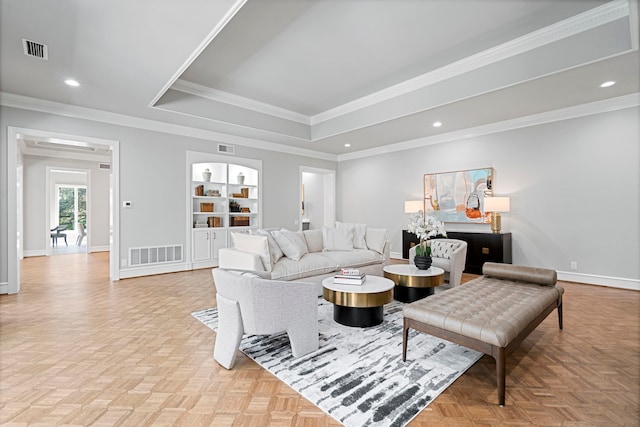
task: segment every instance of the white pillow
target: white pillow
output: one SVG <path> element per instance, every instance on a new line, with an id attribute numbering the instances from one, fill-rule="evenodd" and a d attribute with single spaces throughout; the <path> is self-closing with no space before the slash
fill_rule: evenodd
<path id="1" fill-rule="evenodd" d="M 357 249 L 368 249 L 365 239 L 366 229 L 367 229 L 366 224 L 350 223 L 344 223 L 336 221 L 336 228 L 340 230 L 346 230 L 350 229 L 353 230 L 353 247 Z"/>
<path id="2" fill-rule="evenodd" d="M 323 248 L 323 235 L 322 230 L 318 230 L 314 229 L 315 230 L 307 230 L 303 231 L 303 232 L 308 249 L 310 253 L 317 252 L 322 252 Z"/>
<path id="3" fill-rule="evenodd" d="M 297 262 L 304 254 L 308 253 L 308 249 L 304 237 L 301 233 L 295 233 L 286 229 L 271 231 L 273 237 L 286 257 L 291 259 Z"/>
<path id="4" fill-rule="evenodd" d="M 323 251 L 350 251 L 354 249 L 353 244 L 353 229 L 342 229 L 323 227 Z"/>
<path id="5" fill-rule="evenodd" d="M 285 255 L 271 234 L 265 230 L 259 229 L 254 232 L 258 235 L 267 237 L 268 244 L 271 257 L 272 264 L 274 264 Z"/>
<path id="6" fill-rule="evenodd" d="M 251 235 L 244 233 L 231 233 L 234 246 L 234 249 L 259 255 L 265 270 L 270 272 L 272 269 L 271 256 L 269 251 L 269 247 L 267 237 L 256 235 Z"/>
<path id="7" fill-rule="evenodd" d="M 383 255 L 384 248 L 387 238 L 387 229 L 379 229 L 367 228 L 365 238 L 367 245 L 368 249 L 373 250 Z"/>

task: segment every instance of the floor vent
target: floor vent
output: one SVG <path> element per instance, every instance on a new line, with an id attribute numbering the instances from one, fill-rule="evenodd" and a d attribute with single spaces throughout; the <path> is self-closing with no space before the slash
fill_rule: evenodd
<path id="1" fill-rule="evenodd" d="M 173 245 L 169 246 L 146 247 L 142 248 L 129 248 L 129 266 L 136 266 L 167 263 L 183 261 L 183 249 L 182 245 Z"/>
<path id="2" fill-rule="evenodd" d="M 217 148 L 219 153 L 234 154 L 235 150 L 235 147 L 232 145 L 218 144 Z"/>
<path id="3" fill-rule="evenodd" d="M 25 55 L 45 60 L 48 60 L 48 49 L 47 45 L 26 39 L 22 39 L 24 52 Z"/>
<path id="4" fill-rule="evenodd" d="M 111 164 L 109 163 L 99 163 L 99 169 L 106 170 L 111 170 Z"/>

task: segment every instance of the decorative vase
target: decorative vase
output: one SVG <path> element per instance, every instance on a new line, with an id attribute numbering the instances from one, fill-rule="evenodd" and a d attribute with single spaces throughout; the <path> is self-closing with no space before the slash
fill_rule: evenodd
<path id="1" fill-rule="evenodd" d="M 205 169 L 205 171 L 203 173 L 203 180 L 207 182 L 209 182 L 211 178 L 212 173 L 211 172 L 209 169 Z"/>
<path id="2" fill-rule="evenodd" d="M 414 259 L 414 263 L 417 268 L 421 270 L 426 270 L 430 268 L 432 263 L 432 259 L 431 256 L 415 256 Z"/>
<path id="3" fill-rule="evenodd" d="M 243 185 L 245 177 L 241 171 L 237 176 L 237 181 L 239 185 Z"/>

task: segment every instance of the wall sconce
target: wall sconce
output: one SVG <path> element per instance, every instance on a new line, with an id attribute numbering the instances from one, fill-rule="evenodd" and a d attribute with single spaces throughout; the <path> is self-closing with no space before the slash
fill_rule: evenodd
<path id="1" fill-rule="evenodd" d="M 491 228 L 493 233 L 501 233 L 501 212 L 510 212 L 510 197 L 485 197 L 484 200 L 484 210 L 491 213 Z"/>
<path id="2" fill-rule="evenodd" d="M 424 205 L 423 201 L 419 200 L 411 200 L 409 201 L 405 201 L 404 204 L 404 211 L 407 215 L 408 214 L 416 213 L 423 210 L 424 209 Z"/>

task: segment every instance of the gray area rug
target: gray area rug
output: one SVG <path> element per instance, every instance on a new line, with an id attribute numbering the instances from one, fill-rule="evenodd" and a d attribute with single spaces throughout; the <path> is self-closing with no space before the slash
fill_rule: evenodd
<path id="1" fill-rule="evenodd" d="M 265 336 L 245 335 L 239 348 L 248 356 L 328 414 L 346 426 L 404 426 L 411 420 L 483 355 L 479 352 L 412 330 L 410 334 L 406 363 L 402 361 L 402 303 L 394 301 L 386 305 L 383 323 L 375 327 L 361 328 L 343 326 L 333 321 L 333 305 L 320 297 L 318 301 L 319 323 L 319 350 L 299 359 L 293 359 L 287 333 Z M 194 317 L 215 331 L 218 319 L 216 307 L 192 313 Z"/>

